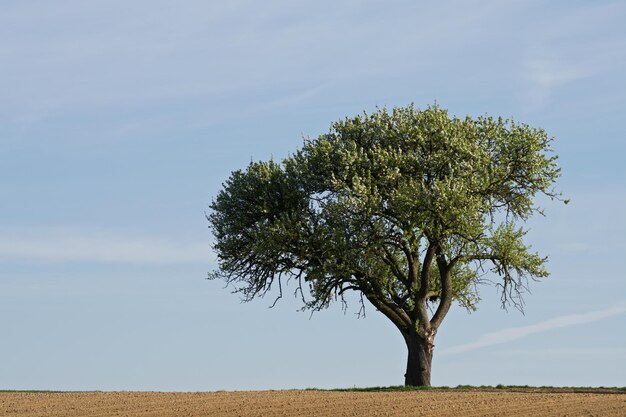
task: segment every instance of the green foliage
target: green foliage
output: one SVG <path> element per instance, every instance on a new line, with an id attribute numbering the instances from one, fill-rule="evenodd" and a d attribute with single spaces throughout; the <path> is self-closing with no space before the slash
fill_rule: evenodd
<path id="1" fill-rule="evenodd" d="M 552 186 L 559 173 L 546 131 L 512 121 L 489 117 L 455 118 L 436 105 L 420 110 L 412 106 L 381 110 L 335 122 L 328 133 L 304 142 L 303 147 L 281 162 L 255 162 L 231 175 L 212 204 L 208 219 L 215 237 L 219 266 L 209 277 L 225 279 L 249 300 L 278 286 L 280 298 L 284 280 L 295 280 L 305 302 L 304 308 L 322 309 L 351 289 L 360 292 L 403 331 L 414 325 L 438 327 L 453 299 L 471 311 L 479 300 L 477 286 L 487 273 L 496 276 L 502 289 L 503 303 L 521 306 L 520 296 L 528 280 L 547 276 L 544 258 L 530 250 L 523 240 L 526 231 L 517 225 L 541 210 L 532 202 L 538 193 L 559 199 Z M 429 323 L 426 306 L 437 309 Z"/>

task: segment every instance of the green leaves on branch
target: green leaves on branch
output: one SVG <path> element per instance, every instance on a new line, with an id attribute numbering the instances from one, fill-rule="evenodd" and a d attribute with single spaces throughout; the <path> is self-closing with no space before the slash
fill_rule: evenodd
<path id="1" fill-rule="evenodd" d="M 552 186 L 560 173 L 550 147 L 551 140 L 544 131 L 508 120 L 485 117 L 458 119 L 436 105 L 420 111 L 412 106 L 380 110 L 335 122 L 329 133 L 305 142 L 301 149 L 279 163 L 274 161 L 251 163 L 246 169 L 233 172 L 212 204 L 208 219 L 215 236 L 219 267 L 211 276 L 222 278 L 231 283 L 248 299 L 261 295 L 276 285 L 282 295 L 282 280 L 294 279 L 303 295 L 309 293 L 305 308 L 321 309 L 350 289 L 358 291 L 400 327 L 408 323 L 425 322 L 424 307 L 428 302 L 444 316 L 452 299 L 469 309 L 474 309 L 479 298 L 475 288 L 487 273 L 495 273 L 503 290 L 503 301 L 515 303 L 527 280 L 546 276 L 545 259 L 534 253 L 523 242 L 524 230 L 515 225 L 541 210 L 532 201 L 538 193 L 559 199 Z"/>

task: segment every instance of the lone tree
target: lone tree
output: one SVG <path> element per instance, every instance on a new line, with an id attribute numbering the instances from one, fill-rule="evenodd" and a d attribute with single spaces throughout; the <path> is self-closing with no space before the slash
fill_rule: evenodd
<path id="1" fill-rule="evenodd" d="M 234 171 L 210 206 L 211 212 L 207 217 L 216 239 L 214 246 L 220 265 L 208 278 L 221 278 L 234 285 L 246 302 L 278 286 L 277 300 L 282 296 L 284 284 L 293 280 L 307 310 L 321 310 L 337 299 L 345 305 L 344 293 L 352 289 L 360 294 L 362 314 L 364 297 L 393 323 L 403 336 L 409 351 L 404 384 L 414 386 L 430 385 L 434 338 L 453 301 L 471 311 L 479 300 L 477 284 L 490 281 L 500 288 L 503 306 L 523 307 L 521 296 L 529 281 L 549 275 L 544 268 L 546 260 L 524 243 L 525 230 L 517 225 L 541 210 L 532 200 L 538 193 L 561 199 L 552 186 L 559 173 L 546 131 L 499 118 L 485 117 L 459 119 L 435 105 L 420 111 L 411 105 L 403 108 L 385 109 L 335 122 L 328 133 L 304 142 L 302 149 L 282 161 L 253 162 L 244 170 Z"/>

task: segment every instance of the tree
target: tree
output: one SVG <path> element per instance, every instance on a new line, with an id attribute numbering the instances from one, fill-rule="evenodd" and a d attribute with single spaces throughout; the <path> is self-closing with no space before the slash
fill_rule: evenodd
<path id="1" fill-rule="evenodd" d="M 208 278 L 221 278 L 234 285 L 246 302 L 278 286 L 277 302 L 286 283 L 293 281 L 306 309 L 321 310 L 337 299 L 345 304 L 344 292 L 352 290 L 360 293 L 362 313 L 364 297 L 393 323 L 403 335 L 408 351 L 405 385 L 429 386 L 435 335 L 454 301 L 471 311 L 479 300 L 478 284 L 491 281 L 500 288 L 503 306 L 523 307 L 522 295 L 529 281 L 547 276 L 546 260 L 524 243 L 525 230 L 517 225 L 541 210 L 532 200 L 538 194 L 561 200 L 553 185 L 559 173 L 546 131 L 500 118 L 484 117 L 462 119 L 448 116 L 447 111 L 435 105 L 420 111 L 412 105 L 402 108 L 384 109 L 335 122 L 329 133 L 304 142 L 302 148 L 282 161 L 252 162 L 246 169 L 233 172 L 211 205 L 208 221 L 216 239 L 214 245 L 220 266 Z"/>

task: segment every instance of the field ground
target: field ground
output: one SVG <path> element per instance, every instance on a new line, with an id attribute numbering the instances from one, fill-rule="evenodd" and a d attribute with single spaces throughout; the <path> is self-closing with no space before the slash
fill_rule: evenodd
<path id="1" fill-rule="evenodd" d="M 607 416 L 626 417 L 626 390 L 499 389 L 456 389 L 406 391 L 324 391 L 308 390 L 188 393 L 154 392 L 0 392 L 0 417 L 13 416 L 70 417 L 74 416 L 89 417 L 130 416 L 134 417 L 243 416 L 294 416 L 463 416 L 472 417 L 493 416 L 565 416 L 574 417 Z"/>

